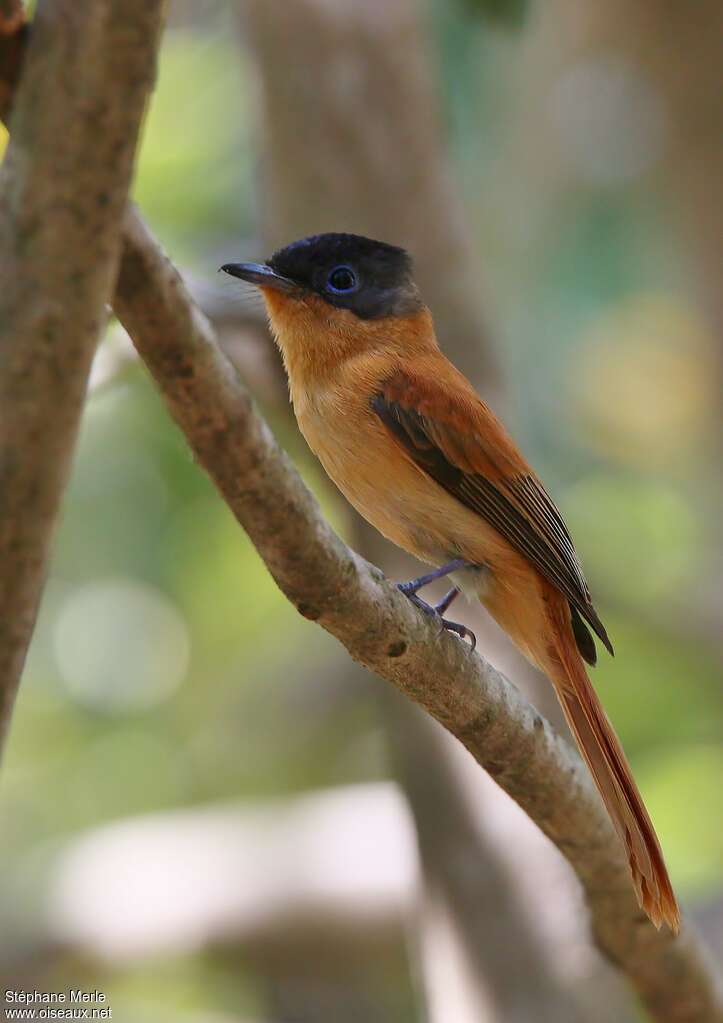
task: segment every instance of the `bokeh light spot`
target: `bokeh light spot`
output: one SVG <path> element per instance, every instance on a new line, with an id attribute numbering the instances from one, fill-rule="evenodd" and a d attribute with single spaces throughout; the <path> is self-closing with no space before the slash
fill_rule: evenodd
<path id="1" fill-rule="evenodd" d="M 694 448 L 707 430 L 717 402 L 713 356 L 713 339 L 700 313 L 683 299 L 655 293 L 640 293 L 597 318 L 582 340 L 581 357 L 573 363 L 570 384 L 574 391 L 579 417 L 587 426 L 586 441 L 602 454 L 630 465 L 663 467 L 679 461 L 688 448 Z"/>
<path id="2" fill-rule="evenodd" d="M 144 709 L 159 703 L 170 695 L 184 679 L 189 659 L 189 638 L 186 624 L 174 604 L 162 593 L 145 583 L 128 577 L 88 583 L 71 591 L 60 609 L 54 631 L 54 650 L 60 674 L 69 693 L 78 702 L 107 713 L 126 713 Z"/>

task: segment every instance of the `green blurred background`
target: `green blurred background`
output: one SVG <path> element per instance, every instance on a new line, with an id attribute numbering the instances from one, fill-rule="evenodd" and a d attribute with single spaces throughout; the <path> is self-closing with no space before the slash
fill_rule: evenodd
<path id="1" fill-rule="evenodd" d="M 616 649 L 614 661 L 603 654 L 593 678 L 623 741 L 661 838 L 676 889 L 715 943 L 723 928 L 723 829 L 720 824 L 723 769 L 723 544 L 720 458 L 722 301 L 713 235 L 723 198 L 718 124 L 703 70 L 711 43 L 704 19 L 674 46 L 661 25 L 667 5 L 650 3 L 633 15 L 623 4 L 438 1 L 416 9 L 440 125 L 437 141 L 459 209 L 485 331 L 480 378 L 564 511 Z M 234 927 L 124 955 L 98 954 L 51 910 L 63 855 L 81 837 L 113 821 L 207 807 L 293 807 L 299 794 L 392 778 L 389 731 L 371 678 L 345 680 L 345 657 L 333 639 L 294 614 L 190 453 L 141 366 L 128 355 L 119 327 L 111 323 L 93 383 L 39 623 L 19 696 L 0 788 L 0 907 L 4 908 L 3 975 L 53 991 L 72 983 L 105 990 L 118 1020 L 408 1020 L 424 1018 L 408 927 L 386 936 L 382 966 L 358 961 L 343 995 L 326 976 L 321 997 L 305 962 L 303 995 L 286 1001 L 281 952 L 259 954 L 255 935 L 235 936 Z M 176 2 L 172 7 L 138 166 L 134 197 L 176 264 L 186 273 L 280 437 L 342 535 L 355 542 L 359 529 L 296 433 L 258 304 L 215 270 L 227 258 L 264 257 L 282 229 L 268 184 L 270 162 L 284 158 L 268 124 L 270 80 L 294 55 L 293 37 L 276 39 L 277 64 L 265 65 L 256 4 Z M 365 73 L 356 53 L 344 75 L 322 79 L 319 107 L 333 94 L 343 112 L 344 89 Z M 350 118 L 369 117 L 371 143 L 382 109 L 376 101 L 350 107 Z M 365 15 L 369 39 L 393 6 L 371 3 Z M 348 0 L 324 12 L 321 20 L 359 17 Z M 394 173 L 395 152 L 386 149 L 378 174 Z M 296 0 L 286 0 L 266 19 L 283 21 Z M 329 170 L 341 183 L 354 173 L 343 161 Z M 437 274 L 456 273 L 441 245 Z M 307 125 L 300 120 L 290 151 L 303 146 Z M 122 908 L 98 926 L 122 929 Z M 293 185 L 296 164 L 279 169 Z M 340 1010 L 355 984 L 362 994 Z M 467 346 L 468 371 L 478 356 Z"/>

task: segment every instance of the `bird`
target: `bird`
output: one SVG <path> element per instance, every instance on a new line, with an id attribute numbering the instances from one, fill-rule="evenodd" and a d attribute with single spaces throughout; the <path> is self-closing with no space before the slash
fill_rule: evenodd
<path id="1" fill-rule="evenodd" d="M 681 917 L 656 834 L 619 740 L 585 669 L 596 662 L 595 636 L 612 655 L 613 646 L 596 611 L 571 536 L 555 503 L 498 418 L 440 349 L 431 313 L 415 284 L 411 255 L 399 246 L 350 233 L 324 233 L 301 239 L 277 250 L 265 263 L 227 263 L 219 269 L 260 289 L 288 378 L 291 401 L 301 432 L 331 479 L 354 508 L 386 538 L 431 567 L 432 571 L 398 587 L 421 612 L 435 617 L 444 628 L 475 644 L 471 631 L 444 616 L 460 592 L 480 601 L 525 657 L 548 677 L 626 853 L 637 902 L 658 929 L 664 923 L 677 934 Z M 445 577 L 454 585 L 438 604 L 427 604 L 418 592 L 431 581 Z"/>

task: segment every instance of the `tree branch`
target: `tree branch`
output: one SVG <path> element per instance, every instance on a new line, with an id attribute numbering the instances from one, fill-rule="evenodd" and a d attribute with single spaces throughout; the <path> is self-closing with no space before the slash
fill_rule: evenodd
<path id="1" fill-rule="evenodd" d="M 117 266 L 120 223 L 130 180 L 137 133 L 154 74 L 156 44 L 159 35 L 161 0 L 57 0 L 39 7 L 25 61 L 24 78 L 13 112 L 12 136 L 0 174 L 0 562 L 0 741 L 5 733 L 38 606 L 53 526 L 69 469 L 92 356 L 103 324 Z M 3 40 L 23 40 L 23 30 Z M 4 10 L 3 30 L 12 24 Z"/>
<path id="2" fill-rule="evenodd" d="M 25 14 L 22 0 L 0 0 L 0 35 L 10 35 L 16 32 L 25 22 Z"/>
<path id="3" fill-rule="evenodd" d="M 0 0 L 0 119 L 7 120 L 12 103 L 16 84 L 27 45 L 28 32 L 22 0 Z"/>
<path id="4" fill-rule="evenodd" d="M 636 906 L 623 853 L 584 766 L 572 751 L 505 678 L 453 637 L 442 635 L 377 570 L 347 548 L 322 517 L 317 504 L 278 445 L 231 366 L 218 347 L 209 324 L 191 300 L 185 286 L 136 213 L 129 208 L 124 225 L 124 249 L 115 300 L 116 311 L 162 391 L 173 418 L 183 430 L 199 462 L 210 475 L 259 552 L 280 588 L 302 615 L 318 623 L 342 642 L 352 657 L 415 700 L 456 736 L 498 783 L 523 808 L 568 859 L 585 888 L 598 947 L 627 974 L 655 1019 L 672 1023 L 711 1023 L 723 1020 L 723 996 L 696 936 L 686 924 L 677 940 L 666 930 L 657 932 Z"/>

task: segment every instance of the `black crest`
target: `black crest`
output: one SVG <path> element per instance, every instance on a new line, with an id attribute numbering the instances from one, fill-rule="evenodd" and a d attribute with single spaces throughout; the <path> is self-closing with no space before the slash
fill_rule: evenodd
<path id="1" fill-rule="evenodd" d="M 357 235 L 338 233 L 328 233 L 305 238 L 275 252 L 267 264 L 276 272 L 318 295 L 333 306 L 348 309 L 362 319 L 409 314 L 421 308 L 422 303 L 412 277 L 412 261 L 405 249 Z"/>

